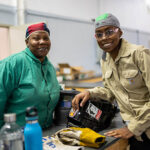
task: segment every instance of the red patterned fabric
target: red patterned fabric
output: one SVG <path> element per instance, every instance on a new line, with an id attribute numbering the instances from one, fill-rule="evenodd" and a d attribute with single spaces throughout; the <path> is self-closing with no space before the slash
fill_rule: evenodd
<path id="1" fill-rule="evenodd" d="M 26 31 L 26 38 L 28 38 L 30 34 L 36 31 L 44 31 L 48 32 L 49 36 L 50 34 L 50 33 L 49 29 L 48 29 L 46 24 L 43 22 L 37 24 L 33 24 L 29 26 L 28 27 Z"/>

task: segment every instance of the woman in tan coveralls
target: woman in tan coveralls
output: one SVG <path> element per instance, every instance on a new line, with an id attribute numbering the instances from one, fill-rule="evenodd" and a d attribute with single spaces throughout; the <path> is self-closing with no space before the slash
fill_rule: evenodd
<path id="1" fill-rule="evenodd" d="M 106 136 L 111 136 L 119 138 L 129 139 L 130 146 L 130 150 L 150 150 L 150 73 L 149 69 L 150 63 L 150 50 L 145 48 L 144 46 L 140 46 L 132 44 L 121 38 L 122 32 L 120 28 L 120 24 L 118 20 L 114 15 L 106 13 L 100 16 L 96 19 L 95 30 L 95 34 L 99 47 L 104 51 L 101 62 L 102 74 L 104 87 L 96 87 L 92 89 L 83 92 L 75 96 L 72 102 L 73 109 L 79 109 L 79 102 L 82 98 L 80 105 L 82 107 L 90 97 L 96 101 L 101 98 L 110 101 L 116 100 L 119 106 L 121 115 L 123 119 L 127 124 L 125 127 L 118 129 L 105 133 Z"/>

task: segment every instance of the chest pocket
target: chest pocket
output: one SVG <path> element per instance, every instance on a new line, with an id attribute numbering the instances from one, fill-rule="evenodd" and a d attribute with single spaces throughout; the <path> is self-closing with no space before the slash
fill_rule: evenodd
<path id="1" fill-rule="evenodd" d="M 127 71 L 123 71 L 122 74 L 122 80 L 121 81 L 124 87 L 126 87 L 126 89 L 130 89 L 130 90 L 138 88 L 139 88 L 144 84 L 143 80 L 144 81 L 141 74 L 139 70 L 125 70 Z"/>
<path id="2" fill-rule="evenodd" d="M 123 70 L 122 75 L 127 79 L 135 78 L 137 75 L 139 71 L 137 70 L 131 70 L 129 71 L 124 71 Z"/>

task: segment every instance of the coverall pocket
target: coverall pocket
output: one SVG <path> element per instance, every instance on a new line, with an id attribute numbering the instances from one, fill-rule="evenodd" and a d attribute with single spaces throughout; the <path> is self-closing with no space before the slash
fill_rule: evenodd
<path id="1" fill-rule="evenodd" d="M 122 72 L 122 77 L 121 82 L 123 86 L 127 89 L 132 90 L 133 89 L 140 88 L 143 84 L 143 79 L 141 74 L 139 70 L 127 70 Z"/>

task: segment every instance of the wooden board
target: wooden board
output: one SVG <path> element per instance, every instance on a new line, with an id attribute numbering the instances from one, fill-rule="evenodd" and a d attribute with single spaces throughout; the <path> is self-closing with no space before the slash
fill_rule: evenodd
<path id="1" fill-rule="evenodd" d="M 125 139 L 121 139 L 119 140 L 112 145 L 105 149 L 106 150 L 126 150 L 128 145 L 128 140 Z"/>

